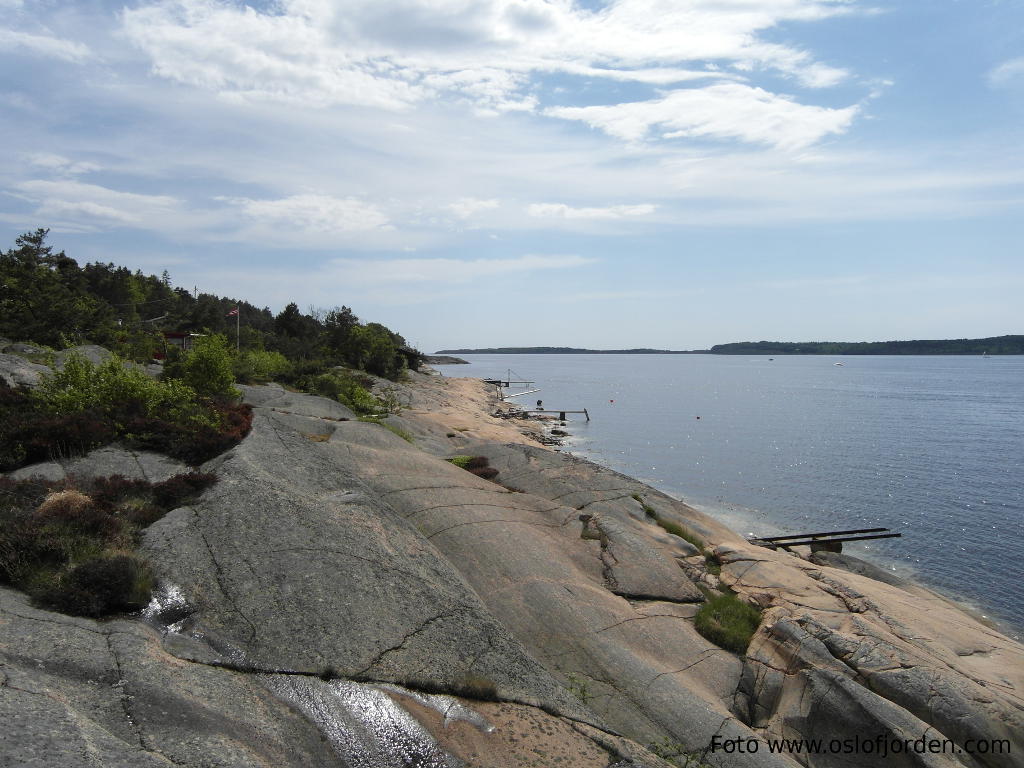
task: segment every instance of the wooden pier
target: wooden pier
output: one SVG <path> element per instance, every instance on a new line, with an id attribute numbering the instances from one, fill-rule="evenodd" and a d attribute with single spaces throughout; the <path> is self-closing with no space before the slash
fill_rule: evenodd
<path id="1" fill-rule="evenodd" d="M 553 408 L 543 408 L 539 409 L 523 409 L 523 412 L 529 414 L 540 414 L 551 415 L 558 414 L 558 419 L 562 421 L 566 421 L 565 414 L 582 414 L 586 416 L 586 421 L 590 421 L 589 413 L 585 408 L 581 410 L 564 410 Z"/>
<path id="2" fill-rule="evenodd" d="M 888 528 L 868 528 L 794 534 L 781 536 L 761 537 L 753 537 L 747 540 L 751 543 L 772 548 L 781 548 L 788 551 L 790 547 L 799 546 L 810 546 L 813 551 L 821 551 L 842 552 L 842 543 L 848 542 L 902 537 L 902 533 L 894 533 Z"/>

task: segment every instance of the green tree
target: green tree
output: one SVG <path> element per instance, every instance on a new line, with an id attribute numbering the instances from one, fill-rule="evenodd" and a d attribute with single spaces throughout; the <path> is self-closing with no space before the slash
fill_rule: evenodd
<path id="1" fill-rule="evenodd" d="M 80 342 L 87 339 L 99 343 L 109 343 L 113 334 L 113 314 L 110 305 L 87 293 L 77 263 L 62 251 L 54 253 L 52 246 L 46 245 L 47 229 L 38 229 L 32 233 L 23 234 L 16 239 L 15 248 L 0 254 L 0 334 L 54 346 L 63 345 L 65 341 Z"/>

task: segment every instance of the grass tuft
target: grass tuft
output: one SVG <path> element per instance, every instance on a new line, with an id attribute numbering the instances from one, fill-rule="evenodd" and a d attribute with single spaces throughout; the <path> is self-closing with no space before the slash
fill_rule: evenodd
<path id="1" fill-rule="evenodd" d="M 761 614 L 758 609 L 742 601 L 734 594 L 718 594 L 709 598 L 700 608 L 695 617 L 695 627 L 702 636 L 720 647 L 738 654 L 745 654 L 754 633 L 760 624 Z"/>
<path id="2" fill-rule="evenodd" d="M 667 532 L 685 540 L 702 552 L 704 551 L 705 543 L 697 536 L 679 524 L 675 522 L 662 517 L 654 516 L 655 522 Z"/>

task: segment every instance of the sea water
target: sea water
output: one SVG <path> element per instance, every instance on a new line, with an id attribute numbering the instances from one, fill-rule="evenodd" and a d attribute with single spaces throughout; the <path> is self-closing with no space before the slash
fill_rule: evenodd
<path id="1" fill-rule="evenodd" d="M 547 410 L 588 410 L 592 421 L 570 414 L 570 438 L 564 449 L 642 480 L 713 515 L 743 534 L 764 535 L 886 526 L 903 534 L 901 538 L 843 545 L 845 550 L 973 605 L 1015 637 L 1024 629 L 1024 384 L 1024 356 L 843 356 L 593 355 L 467 355 L 470 365 L 438 366 L 444 375 L 534 380 L 541 391 L 512 400 L 531 408 L 539 398 Z"/>

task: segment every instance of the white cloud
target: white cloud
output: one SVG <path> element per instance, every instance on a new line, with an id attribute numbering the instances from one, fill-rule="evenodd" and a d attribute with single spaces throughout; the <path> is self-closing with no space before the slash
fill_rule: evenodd
<path id="1" fill-rule="evenodd" d="M 161 229 L 173 226 L 172 222 L 182 214 L 181 203 L 175 197 L 130 193 L 113 190 L 102 186 L 71 181 L 55 181 L 33 180 L 15 184 L 15 196 L 36 204 L 34 215 L 40 220 L 55 222 L 55 226 L 71 226 L 80 230 L 93 230 L 121 226 Z"/>
<path id="2" fill-rule="evenodd" d="M 221 198 L 238 208 L 248 217 L 267 227 L 328 234 L 343 234 L 391 228 L 385 213 L 375 206 L 352 197 L 340 198 L 315 194 L 301 194 L 279 199 L 267 200 L 257 200 L 246 198 Z"/>
<path id="3" fill-rule="evenodd" d="M 45 35 L 38 35 L 7 29 L 0 29 L 0 48 L 20 49 L 36 55 L 72 62 L 79 62 L 91 57 L 91 52 L 88 46 L 81 43 Z"/>
<path id="4" fill-rule="evenodd" d="M 988 77 L 990 85 L 998 87 L 1007 85 L 1017 80 L 1024 80 L 1024 57 L 1019 57 L 1007 61 L 994 68 L 989 72 Z"/>
<path id="5" fill-rule="evenodd" d="M 65 157 L 51 153 L 31 153 L 27 159 L 34 166 L 45 168 L 59 174 L 76 175 L 93 172 L 100 170 L 100 165 L 86 161 L 72 161 Z"/>
<path id="6" fill-rule="evenodd" d="M 332 278 L 362 285 L 405 283 L 466 283 L 481 279 L 510 274 L 581 267 L 594 261 L 577 255 L 524 255 L 519 257 L 490 259 L 416 258 L 384 260 L 352 259 L 338 259 L 330 261 L 326 271 Z"/>
<path id="7" fill-rule="evenodd" d="M 494 209 L 498 208 L 500 204 L 497 199 L 480 199 L 469 197 L 464 197 L 445 207 L 460 219 L 467 219 L 482 211 Z"/>
<path id="8" fill-rule="evenodd" d="M 696 0 L 682 4 L 673 0 L 612 0 L 594 11 L 567 0 L 353 0 L 342 5 L 326 0 L 279 0 L 269 13 L 221 0 L 159 0 L 122 12 L 123 31 L 151 60 L 155 74 L 238 100 L 276 100 L 316 107 L 349 105 L 399 110 L 446 101 L 467 104 L 481 114 L 539 110 L 542 104 L 534 88 L 542 76 L 557 72 L 598 80 L 668 86 L 696 79 L 744 81 L 760 70 L 776 70 L 813 89 L 834 85 L 847 76 L 845 70 L 816 61 L 807 50 L 765 41 L 759 35 L 787 21 L 812 21 L 855 11 L 852 0 Z M 731 107 L 709 99 L 704 108 Z M 747 133 L 725 132 L 725 136 L 744 138 Z"/>
<path id="9" fill-rule="evenodd" d="M 674 91 L 659 99 L 606 106 L 548 108 L 547 114 L 566 119 L 582 121 L 611 135 L 630 141 L 641 141 L 655 128 L 659 129 L 663 138 L 696 137 L 733 138 L 785 148 L 802 148 L 831 133 L 842 133 L 847 129 L 858 111 L 858 106 L 836 109 L 798 104 L 788 98 L 772 94 L 762 89 L 735 83 L 729 83 L 700 88 Z"/>
<path id="10" fill-rule="evenodd" d="M 603 207 L 585 207 L 579 208 L 571 207 L 565 204 L 549 203 L 530 204 L 526 210 L 529 216 L 539 218 L 554 218 L 584 220 L 616 220 L 631 217 L 647 216 L 656 210 L 656 206 L 650 204 L 622 205 Z"/>

